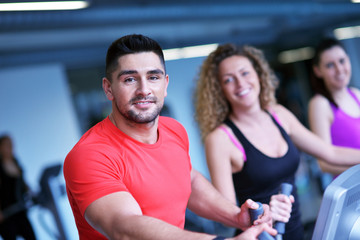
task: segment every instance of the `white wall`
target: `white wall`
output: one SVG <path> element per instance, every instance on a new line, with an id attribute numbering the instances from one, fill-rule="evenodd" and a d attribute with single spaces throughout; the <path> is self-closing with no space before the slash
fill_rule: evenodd
<path id="1" fill-rule="evenodd" d="M 203 147 L 197 125 L 194 119 L 193 92 L 196 84 L 196 77 L 199 71 L 204 58 L 192 58 L 190 59 L 185 59 L 166 62 L 166 68 L 169 78 L 168 96 L 166 97 L 165 102 L 169 106 L 174 118 L 183 124 L 187 131 L 189 136 L 190 146 L 190 154 L 193 167 L 202 173 L 205 177 L 209 178 Z"/>
<path id="2" fill-rule="evenodd" d="M 360 38 L 355 38 L 353 39 L 349 39 L 341 41 L 344 45 L 350 57 L 351 62 L 352 66 L 352 74 L 351 85 L 355 87 L 360 88 L 360 67 L 359 69 L 360 63 Z"/>
<path id="3" fill-rule="evenodd" d="M 28 66 L 4 69 L 0 69 L 0 134 L 6 133 L 10 134 L 13 139 L 14 145 L 14 151 L 25 172 L 25 179 L 34 192 L 40 191 L 39 181 L 44 168 L 56 164 L 62 164 L 66 155 L 79 138 L 79 129 L 69 90 L 65 73 L 63 67 L 58 64 L 47 64 L 45 65 Z M 52 230 L 56 230 L 55 222 L 50 212 L 37 206 L 32 208 L 29 213 L 36 235 L 38 239 L 53 239 L 45 230 L 40 219 Z M 69 239 L 77 239 L 77 232 L 66 195 L 58 198 L 57 204 L 61 209 L 61 216 Z M 62 170 L 56 180 L 59 186 L 64 183 Z"/>

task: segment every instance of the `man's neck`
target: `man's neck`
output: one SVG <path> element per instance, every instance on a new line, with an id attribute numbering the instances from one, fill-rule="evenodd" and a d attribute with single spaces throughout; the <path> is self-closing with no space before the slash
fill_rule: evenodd
<path id="1" fill-rule="evenodd" d="M 126 120 L 120 116 L 116 115 L 112 112 L 109 116 L 110 121 L 120 130 L 130 137 L 140 142 L 148 144 L 153 144 L 157 142 L 158 138 L 158 116 L 153 122 L 147 123 L 137 123 Z"/>

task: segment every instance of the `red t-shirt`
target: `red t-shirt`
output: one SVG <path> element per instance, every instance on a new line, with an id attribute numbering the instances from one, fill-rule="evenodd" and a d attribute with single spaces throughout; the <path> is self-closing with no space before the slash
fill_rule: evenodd
<path id="1" fill-rule="evenodd" d="M 159 137 L 156 144 L 147 144 L 139 142 L 128 136 L 121 131 L 107 118 L 102 121 L 86 132 L 66 157 L 64 164 L 64 173 L 68 197 L 79 233 L 80 239 L 107 239 L 91 227 L 84 218 L 85 210 L 93 201 L 111 193 L 123 191 L 129 192 L 135 199 L 141 208 L 143 215 L 154 217 L 162 220 L 180 228 L 184 228 L 186 206 L 191 192 L 191 179 L 190 175 L 191 165 L 189 154 L 189 145 L 187 133 L 183 126 L 174 119 L 160 116 L 158 128 Z"/>

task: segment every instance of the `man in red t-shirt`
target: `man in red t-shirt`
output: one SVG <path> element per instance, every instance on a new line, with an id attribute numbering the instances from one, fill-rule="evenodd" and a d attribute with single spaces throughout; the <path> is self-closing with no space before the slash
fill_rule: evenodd
<path id="1" fill-rule="evenodd" d="M 165 64 L 162 49 L 153 39 L 140 35 L 128 35 L 117 40 L 109 47 L 106 60 L 106 75 L 102 83 L 105 94 L 112 103 L 112 111 L 109 116 L 86 132 L 65 159 L 64 170 L 67 192 L 81 240 L 92 239 L 226 239 L 202 233 L 184 231 L 185 211 L 187 207 L 199 215 L 246 231 L 234 239 L 255 239 L 264 230 L 274 235 L 276 231 L 270 228 L 271 220 L 267 205 L 264 205 L 265 213 L 256 223 L 256 228 L 251 226 L 248 208 L 257 208 L 257 204 L 250 200 L 246 201 L 240 208 L 223 198 L 202 175 L 191 167 L 188 137 L 184 127 L 174 119 L 158 116 L 166 98 L 169 79 L 165 72 Z"/>

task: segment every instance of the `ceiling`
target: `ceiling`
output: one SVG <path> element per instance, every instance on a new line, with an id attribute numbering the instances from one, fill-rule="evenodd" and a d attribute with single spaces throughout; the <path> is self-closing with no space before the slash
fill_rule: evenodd
<path id="1" fill-rule="evenodd" d="M 183 0 L 179 1 L 163 0 L 91 0 L 89 8 L 81 10 L 38 12 L 0 12 L 0 67 L 9 67 L 18 65 L 48 62 L 62 62 L 68 68 L 80 68 L 103 65 L 107 48 L 111 42 L 123 35 L 133 33 L 140 33 L 156 39 L 164 49 L 214 43 L 232 42 L 242 44 L 250 44 L 272 49 L 273 52 L 312 45 L 325 34 L 331 33 L 334 28 L 342 26 L 360 25 L 360 4 L 354 4 L 344 0 L 304 0 L 264 1 L 256 0 L 250 1 L 220 0 Z"/>

